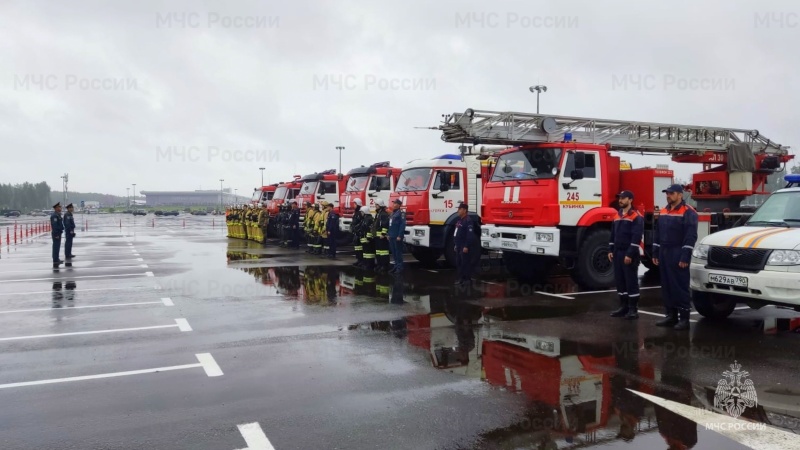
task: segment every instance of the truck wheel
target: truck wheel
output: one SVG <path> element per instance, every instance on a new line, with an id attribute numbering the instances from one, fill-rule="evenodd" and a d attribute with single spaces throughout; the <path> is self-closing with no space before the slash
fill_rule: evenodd
<path id="1" fill-rule="evenodd" d="M 605 229 L 600 229 L 592 232 L 585 238 L 579 249 L 578 256 L 573 270 L 572 277 L 575 282 L 581 287 L 587 289 L 602 289 L 611 287 L 615 285 L 613 266 L 612 262 L 608 258 L 608 245 L 610 238 L 610 231 Z"/>
<path id="2" fill-rule="evenodd" d="M 705 318 L 718 320 L 727 318 L 735 309 L 737 302 L 733 297 L 712 293 L 696 291 L 692 290 L 692 301 L 697 312 Z"/>
<path id="3" fill-rule="evenodd" d="M 442 255 L 442 250 L 433 248 L 416 246 L 407 245 L 407 247 L 410 251 L 414 258 L 419 261 L 425 265 L 433 265 Z"/>
<path id="4" fill-rule="evenodd" d="M 554 264 L 552 260 L 545 257 L 512 252 L 503 252 L 502 256 L 504 265 L 511 274 L 522 281 L 541 281 L 546 280 L 551 271 Z"/>

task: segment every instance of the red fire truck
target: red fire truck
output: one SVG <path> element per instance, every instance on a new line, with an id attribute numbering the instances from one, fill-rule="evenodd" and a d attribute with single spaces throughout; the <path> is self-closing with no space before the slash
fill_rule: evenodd
<path id="1" fill-rule="evenodd" d="M 298 195 L 302 186 L 301 178 L 300 175 L 294 175 L 294 180 L 277 184 L 274 194 L 267 204 L 267 209 L 270 220 L 268 227 L 268 231 L 269 237 L 273 237 L 277 235 L 276 223 L 272 220 L 278 215 L 280 206 L 290 200 L 295 199 Z"/>
<path id="2" fill-rule="evenodd" d="M 271 185 L 265 186 L 260 187 L 262 188 L 255 188 L 250 203 L 253 206 L 267 206 L 270 200 L 272 200 L 276 190 L 279 184 L 277 183 Z"/>
<path id="3" fill-rule="evenodd" d="M 650 266 L 652 232 L 657 213 L 666 201 L 661 191 L 672 182 L 672 172 L 657 168 L 620 170 L 620 157 L 611 155 L 611 151 L 670 156 L 675 162 L 703 164 L 703 170 L 695 174 L 690 189 L 701 213 L 701 235 L 726 226 L 727 213 L 736 211 L 740 202 L 748 196 L 762 193 L 767 176 L 781 169 L 794 156 L 788 154 L 788 149 L 751 130 L 623 121 L 510 112 L 468 110 L 464 113 L 448 115 L 439 129 L 445 142 L 502 145 L 512 148 L 491 154 L 497 159 L 486 181 L 481 204 L 481 245 L 486 249 L 502 251 L 506 265 L 517 277 L 534 278 L 548 272 L 557 262 L 570 269 L 574 280 L 583 288 L 600 289 L 613 285 L 613 267 L 607 257 L 610 228 L 616 214 L 616 194 L 622 190 L 632 190 L 636 195 L 635 206 L 645 217 L 644 265 Z"/>
<path id="4" fill-rule="evenodd" d="M 318 203 L 325 201 L 333 204 L 336 211 L 339 212 L 339 205 L 340 193 L 344 192 L 347 183 L 349 179 L 349 175 L 337 174 L 335 169 L 331 169 L 322 172 L 310 174 L 301 178 L 302 186 L 298 195 L 297 200 L 301 209 L 301 213 L 305 213 L 305 202 Z"/>
<path id="5" fill-rule="evenodd" d="M 339 196 L 340 215 L 340 229 L 344 232 L 349 232 L 355 208 L 355 199 L 360 199 L 363 206 L 369 206 L 373 214 L 375 210 L 375 200 L 382 199 L 389 206 L 391 193 L 394 189 L 401 170 L 391 166 L 389 161 L 375 163 L 367 167 L 363 166 L 350 170 L 347 175 L 349 179 L 345 189 Z"/>

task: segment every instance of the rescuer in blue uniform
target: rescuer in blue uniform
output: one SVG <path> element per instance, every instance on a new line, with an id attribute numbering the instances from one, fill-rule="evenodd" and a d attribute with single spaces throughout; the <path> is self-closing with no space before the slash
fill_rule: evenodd
<path id="1" fill-rule="evenodd" d="M 327 221 L 325 225 L 325 228 L 327 232 L 328 245 L 329 251 L 328 258 L 332 259 L 336 259 L 337 243 L 339 227 L 339 216 L 333 209 L 333 204 L 328 202 L 325 206 L 327 213 Z"/>
<path id="2" fill-rule="evenodd" d="M 618 296 L 620 303 L 620 308 L 611 313 L 611 317 L 624 317 L 629 320 L 638 319 L 638 301 L 640 295 L 638 277 L 638 269 L 640 261 L 639 251 L 644 231 L 644 220 L 641 214 L 633 208 L 632 203 L 634 196 L 632 192 L 626 190 L 617 195 L 620 209 L 612 225 L 608 257 L 613 263 Z"/>
<path id="3" fill-rule="evenodd" d="M 59 257 L 61 242 L 61 238 L 64 231 L 64 225 L 61 213 L 61 207 L 60 202 L 53 206 L 54 210 L 50 217 L 51 235 L 52 241 L 52 250 L 53 268 L 58 268 L 63 262 Z"/>
<path id="4" fill-rule="evenodd" d="M 468 204 L 461 202 L 457 211 L 459 218 L 455 225 L 454 241 L 457 260 L 458 275 L 459 277 L 455 284 L 465 284 L 471 282 L 472 260 L 473 256 L 470 252 L 472 251 L 472 245 L 475 239 L 474 221 L 468 216 Z"/>
<path id="5" fill-rule="evenodd" d="M 391 254 L 394 261 L 394 267 L 388 272 L 400 274 L 403 270 L 403 253 L 404 245 L 403 243 L 405 234 L 406 220 L 404 212 L 402 210 L 402 202 L 399 198 L 393 201 L 393 210 L 389 219 L 388 240 Z"/>
<path id="6" fill-rule="evenodd" d="M 71 203 L 66 206 L 67 211 L 64 216 L 63 220 L 65 235 L 65 258 L 69 260 L 76 256 L 72 254 L 72 242 L 75 235 L 75 229 L 76 227 L 73 215 L 74 207 L 72 203 Z"/>
<path id="7" fill-rule="evenodd" d="M 666 311 L 666 318 L 656 323 L 657 326 L 667 327 L 672 326 L 677 330 L 687 330 L 689 326 L 689 317 L 691 305 L 691 299 L 689 287 L 690 279 L 689 267 L 694 246 L 697 240 L 698 228 L 698 213 L 683 200 L 683 187 L 678 184 L 674 184 L 661 192 L 666 192 L 667 206 L 661 209 L 656 224 L 653 246 L 653 263 L 660 267 L 662 295 Z"/>
<path id="8" fill-rule="evenodd" d="M 288 222 L 289 229 L 290 239 L 288 247 L 292 249 L 299 249 L 300 229 L 300 212 L 298 204 L 296 200 L 290 200 L 291 205 L 291 209 Z"/>

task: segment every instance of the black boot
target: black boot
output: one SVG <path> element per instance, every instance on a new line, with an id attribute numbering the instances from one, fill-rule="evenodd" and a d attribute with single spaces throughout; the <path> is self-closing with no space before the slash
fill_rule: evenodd
<path id="1" fill-rule="evenodd" d="M 639 318 L 638 311 L 638 302 L 639 296 L 630 298 L 629 296 L 628 308 L 628 312 L 624 319 L 631 320 L 635 320 Z"/>
<path id="2" fill-rule="evenodd" d="M 628 306 L 628 295 L 619 295 L 620 307 L 616 310 L 615 310 L 609 315 L 612 317 L 621 317 L 625 316 L 628 312 L 629 307 Z"/>
<path id="3" fill-rule="evenodd" d="M 657 322 L 656 321 L 656 326 L 663 327 L 671 327 L 675 326 L 678 322 L 677 313 L 677 309 L 673 308 L 667 308 L 667 313 L 665 318 Z"/>
<path id="4" fill-rule="evenodd" d="M 676 330 L 688 330 L 690 327 L 689 317 L 690 315 L 690 310 L 686 309 L 679 309 L 679 321 L 672 327 Z"/>

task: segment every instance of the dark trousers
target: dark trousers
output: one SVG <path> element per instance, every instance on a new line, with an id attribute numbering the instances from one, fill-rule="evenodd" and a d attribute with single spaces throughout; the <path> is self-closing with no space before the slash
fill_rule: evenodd
<path id="1" fill-rule="evenodd" d="M 614 252 L 613 261 L 616 284 L 618 295 L 622 298 L 629 298 L 632 300 L 638 300 L 640 293 L 639 289 L 638 270 L 640 260 L 638 255 L 633 257 L 631 264 L 627 265 L 623 263 L 626 256 L 626 250 L 618 250 Z"/>
<path id="2" fill-rule="evenodd" d="M 472 270 L 473 266 L 472 259 L 473 256 L 472 253 L 463 253 L 463 247 L 459 247 L 457 250 L 457 268 L 459 280 L 466 281 L 470 280 L 472 275 Z"/>
<path id="3" fill-rule="evenodd" d="M 389 263 L 389 247 L 388 238 L 379 237 L 374 239 L 376 252 L 376 264 L 377 268 L 384 269 L 388 269 Z"/>
<path id="4" fill-rule="evenodd" d="M 395 270 L 403 270 L 403 256 L 404 244 L 402 240 L 398 242 L 397 237 L 389 237 L 389 242 L 390 254 L 395 264 Z"/>
<path id="5" fill-rule="evenodd" d="M 355 233 L 353 241 L 354 249 L 356 258 L 356 262 L 359 263 L 363 261 L 363 250 L 362 237 Z"/>
<path id="6" fill-rule="evenodd" d="M 66 233 L 65 240 L 65 256 L 67 257 L 71 257 L 72 255 L 72 249 L 73 237 L 70 233 Z"/>
<path id="7" fill-rule="evenodd" d="M 362 239 L 363 255 L 365 268 L 370 269 L 374 268 L 376 260 L 376 256 L 375 241 L 371 238 L 366 236 Z"/>
<path id="8" fill-rule="evenodd" d="M 681 268 L 679 266 L 682 250 L 680 247 L 661 247 L 659 253 L 659 262 L 662 292 L 663 305 L 668 309 L 689 310 L 691 307 L 691 299 L 689 287 L 690 281 L 690 274 L 689 267 Z"/>
<path id="9" fill-rule="evenodd" d="M 299 226 L 297 228 L 293 228 L 291 231 L 291 240 L 289 246 L 292 248 L 299 248 L 300 233 Z"/>
<path id="10" fill-rule="evenodd" d="M 327 244 L 329 250 L 328 254 L 332 257 L 336 257 L 337 245 L 337 231 L 331 231 L 328 233 Z"/>
<path id="11" fill-rule="evenodd" d="M 60 259 L 59 257 L 61 242 L 61 234 L 57 235 L 53 234 L 52 237 L 52 255 L 53 263 L 57 263 Z"/>

